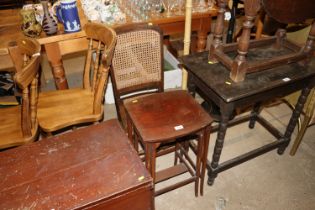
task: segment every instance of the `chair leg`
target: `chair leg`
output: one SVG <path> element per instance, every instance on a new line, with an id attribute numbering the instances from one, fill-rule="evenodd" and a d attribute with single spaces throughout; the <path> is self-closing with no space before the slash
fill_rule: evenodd
<path id="1" fill-rule="evenodd" d="M 179 159 L 177 151 L 179 150 L 179 146 L 178 143 L 175 143 L 175 148 L 174 157 L 175 155 L 174 160 L 174 165 L 177 165 L 178 163 L 178 159 Z"/>
<path id="2" fill-rule="evenodd" d="M 198 196 L 199 186 L 199 179 L 201 178 L 200 175 L 201 170 L 200 169 L 202 156 L 202 152 L 203 148 L 202 148 L 204 141 L 204 134 L 202 131 L 199 136 L 198 134 L 197 150 L 196 161 L 196 173 L 195 190 L 195 194 L 196 198 Z"/>
<path id="3" fill-rule="evenodd" d="M 134 132 L 133 145 L 134 147 L 137 152 L 138 154 L 139 152 L 139 139 L 140 137 L 135 133 Z"/>
<path id="4" fill-rule="evenodd" d="M 156 166 L 156 151 L 155 144 L 153 144 L 147 143 L 145 146 L 145 164 L 147 169 L 151 175 L 153 180 L 153 183 L 155 183 L 156 174 L 155 170 Z"/>
<path id="5" fill-rule="evenodd" d="M 306 131 L 308 125 L 311 119 L 309 116 L 305 116 L 305 117 L 302 123 L 301 128 L 298 132 L 298 134 L 292 146 L 290 153 L 291 156 L 294 156 L 295 155 L 298 148 L 301 142 Z"/>
<path id="6" fill-rule="evenodd" d="M 206 167 L 207 162 L 208 150 L 210 138 L 211 126 L 210 126 L 204 129 L 204 135 L 202 149 L 202 158 L 201 167 L 201 171 L 200 178 L 201 176 L 200 187 L 200 195 L 203 196 L 203 192 L 204 182 Z"/>

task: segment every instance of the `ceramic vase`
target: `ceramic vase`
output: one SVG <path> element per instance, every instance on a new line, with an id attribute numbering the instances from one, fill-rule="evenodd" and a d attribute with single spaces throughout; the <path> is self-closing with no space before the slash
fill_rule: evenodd
<path id="1" fill-rule="evenodd" d="M 54 19 L 50 13 L 48 9 L 48 1 L 41 1 L 41 5 L 42 3 L 44 13 L 43 20 L 42 24 L 43 30 L 48 36 L 56 34 L 58 29 L 56 21 Z"/>
<path id="2" fill-rule="evenodd" d="M 32 37 L 36 37 L 39 36 L 42 30 L 41 26 L 37 21 L 35 15 L 35 11 L 33 10 L 23 10 L 23 8 L 20 12 L 20 13 L 22 17 L 22 23 L 21 28 L 23 32 L 26 36 Z"/>

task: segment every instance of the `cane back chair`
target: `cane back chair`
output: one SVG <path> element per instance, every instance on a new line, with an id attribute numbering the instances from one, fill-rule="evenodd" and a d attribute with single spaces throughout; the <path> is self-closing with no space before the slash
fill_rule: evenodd
<path id="1" fill-rule="evenodd" d="M 135 25 L 131 24 L 123 27 L 119 27 L 115 29 L 118 37 L 117 44 L 114 54 L 111 75 L 113 86 L 116 109 L 118 118 L 122 123 L 123 126 L 126 127 L 126 113 L 123 105 L 123 101 L 130 100 L 140 96 L 156 92 L 164 92 L 163 83 L 164 80 L 163 75 L 163 64 L 162 37 L 160 29 L 156 26 L 145 24 L 139 24 Z"/>
<path id="2" fill-rule="evenodd" d="M 211 118 L 192 97 L 184 90 L 163 92 L 163 55 L 162 34 L 159 28 L 150 24 L 135 24 L 133 25 L 127 25 L 116 28 L 117 36 L 117 43 L 112 63 L 111 76 L 118 115 L 127 128 L 129 138 L 138 151 L 138 141 L 143 146 L 146 166 L 153 178 L 155 184 L 184 173 L 187 172 L 192 176 L 188 178 L 169 186 L 155 190 L 155 195 L 159 195 L 192 182 L 195 182 L 195 195 L 197 196 L 200 188 L 200 193 L 203 193 L 203 184 L 209 139 Z M 174 166 L 162 170 L 156 171 L 156 157 L 169 153 L 171 151 L 175 151 L 175 162 Z M 197 140 L 197 149 L 195 163 L 188 154 L 188 142 L 192 138 L 183 138 L 181 137 L 194 136 Z M 175 150 L 161 150 L 161 146 L 168 144 L 175 144 Z"/>

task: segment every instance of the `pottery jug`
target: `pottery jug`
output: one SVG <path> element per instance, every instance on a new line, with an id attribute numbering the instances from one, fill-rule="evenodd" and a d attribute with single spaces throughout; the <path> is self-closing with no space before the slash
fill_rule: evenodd
<path id="1" fill-rule="evenodd" d="M 42 30 L 41 26 L 37 21 L 35 16 L 35 12 L 33 9 L 27 10 L 22 9 L 20 12 L 20 13 L 22 17 L 22 23 L 21 28 L 23 32 L 26 36 L 32 37 L 36 37 L 39 36 Z"/>
<path id="2" fill-rule="evenodd" d="M 43 30 L 46 34 L 47 36 L 56 34 L 58 29 L 56 21 L 53 18 L 48 9 L 48 1 L 41 1 L 41 2 L 43 9 L 44 12 L 42 24 Z"/>
<path id="3" fill-rule="evenodd" d="M 58 21 L 62 22 L 64 26 L 64 29 L 65 33 L 69 33 L 76 32 L 81 30 L 80 21 L 77 8 L 77 4 L 76 0 L 61 0 L 57 2 L 56 2 L 53 7 L 53 11 L 55 11 Z"/>

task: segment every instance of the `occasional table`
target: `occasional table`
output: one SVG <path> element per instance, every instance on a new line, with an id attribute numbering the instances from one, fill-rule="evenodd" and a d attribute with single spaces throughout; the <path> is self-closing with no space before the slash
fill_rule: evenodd
<path id="1" fill-rule="evenodd" d="M 208 63 L 208 52 L 203 52 L 182 57 L 181 61 L 187 70 L 189 75 L 189 81 L 188 86 L 189 90 L 193 95 L 197 91 L 208 102 L 213 101 L 220 109 L 221 113 L 219 121 L 217 137 L 212 158 L 211 163 L 208 162 L 208 184 L 212 185 L 215 179 L 219 173 L 228 169 L 277 148 L 278 154 L 282 154 L 290 143 L 291 135 L 296 125 L 306 99 L 311 89 L 315 84 L 315 59 L 312 59 L 309 65 L 304 67 L 296 63 L 281 66 L 259 72 L 248 74 L 243 82 L 235 83 L 229 78 L 229 72 L 221 63 L 212 64 Z M 271 133 L 277 140 L 227 161 L 220 163 L 220 159 L 221 153 L 224 148 L 224 142 L 226 131 L 229 125 L 234 125 L 238 123 L 249 121 L 249 128 L 254 128 L 256 120 Z M 282 97 L 299 90 L 303 90 L 293 112 L 284 134 L 279 131 L 259 114 L 261 103 L 268 100 L 278 97 Z M 253 110 L 249 115 L 229 120 L 235 108 L 246 106 L 253 103 Z M 250 52 L 251 56 L 259 59 L 264 52 L 258 50 Z"/>

